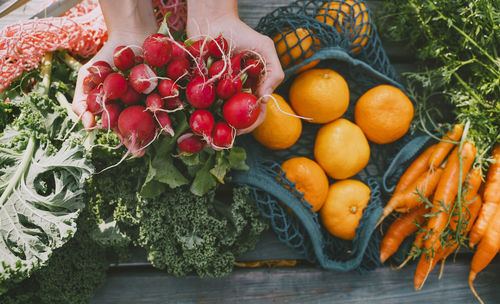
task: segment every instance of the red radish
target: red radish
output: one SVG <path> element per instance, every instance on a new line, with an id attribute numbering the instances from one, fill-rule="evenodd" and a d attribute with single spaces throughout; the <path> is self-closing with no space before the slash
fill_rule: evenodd
<path id="1" fill-rule="evenodd" d="M 181 100 L 177 97 L 174 97 L 170 98 L 163 98 L 165 103 L 164 105 L 165 109 L 170 110 L 184 109 L 184 105 Z"/>
<path id="2" fill-rule="evenodd" d="M 241 64 L 243 56 L 247 52 L 241 52 L 241 53 L 234 55 L 231 58 L 231 69 L 233 73 L 237 73 L 240 72 L 241 68 Z"/>
<path id="3" fill-rule="evenodd" d="M 161 97 L 166 98 L 176 97 L 179 96 L 179 90 L 178 86 L 173 80 L 169 79 L 164 79 L 159 82 L 158 87 L 158 91 Z"/>
<path id="4" fill-rule="evenodd" d="M 139 103 L 141 99 L 141 94 L 139 94 L 130 84 L 128 87 L 127 85 L 127 89 L 124 94 L 120 97 L 121 101 L 127 105 L 133 105 Z"/>
<path id="5" fill-rule="evenodd" d="M 232 83 L 236 92 L 237 92 L 241 91 L 243 86 L 241 78 L 236 76 L 237 75 L 233 75 L 233 79 Z"/>
<path id="6" fill-rule="evenodd" d="M 152 114 L 143 107 L 141 106 L 136 105 L 125 108 L 118 117 L 118 127 L 119 133 L 122 137 L 123 141 L 129 152 L 135 157 L 141 157 L 145 152 L 145 146 L 149 144 L 154 139 L 156 130 L 154 120 Z"/>
<path id="7" fill-rule="evenodd" d="M 113 53 L 113 62 L 115 65 L 115 67 L 121 71 L 125 71 L 129 69 L 134 66 L 135 62 L 135 56 L 134 52 L 130 47 L 123 45 L 121 45 L 116 47 Z"/>
<path id="8" fill-rule="evenodd" d="M 146 104 L 147 109 L 153 113 L 155 113 L 159 111 L 164 108 L 164 102 L 162 98 L 159 94 L 155 93 L 152 93 L 148 95 L 145 102 Z"/>
<path id="9" fill-rule="evenodd" d="M 232 126 L 237 129 L 243 129 L 251 126 L 257 119 L 260 113 L 260 103 L 258 99 L 253 94 L 245 92 L 238 92 L 229 99 L 225 103 L 223 107 L 223 116 L 226 121 Z"/>
<path id="10" fill-rule="evenodd" d="M 186 96 L 189 103 L 196 108 L 207 108 L 212 104 L 215 99 L 215 85 L 212 83 L 208 83 L 205 77 L 196 77 L 187 84 L 186 91 Z"/>
<path id="11" fill-rule="evenodd" d="M 225 122 L 217 122 L 213 128 L 212 137 L 212 147 L 216 150 L 220 150 L 224 148 L 231 148 L 235 137 L 235 130 Z"/>
<path id="12" fill-rule="evenodd" d="M 208 142 L 210 142 L 211 135 L 214 125 L 215 121 L 213 116 L 211 112 L 207 110 L 203 109 L 198 109 L 193 112 L 190 117 L 190 121 L 189 122 L 191 129 L 195 134 L 200 135 Z"/>
<path id="13" fill-rule="evenodd" d="M 104 101 L 104 94 L 102 86 L 99 86 L 95 88 L 87 95 L 86 105 L 87 103 L 87 110 L 91 112 L 91 113 L 95 115 L 100 113 L 103 109 Z"/>
<path id="14" fill-rule="evenodd" d="M 259 75 L 261 71 L 261 65 L 259 61 L 254 59 L 250 59 L 245 61 L 244 66 L 245 68 L 249 68 L 246 71 L 249 77 L 257 78 Z"/>
<path id="15" fill-rule="evenodd" d="M 111 102 L 113 103 L 106 104 L 104 109 L 103 110 L 101 120 L 103 130 L 104 129 L 112 129 L 116 127 L 118 122 L 118 118 L 122 109 L 120 105 L 115 102 Z"/>
<path id="16" fill-rule="evenodd" d="M 113 62 L 117 69 L 122 70 L 120 71 L 125 71 L 131 68 L 132 68 L 135 63 L 135 55 L 131 48 L 127 46 L 119 46 L 115 48 L 113 55 Z"/>
<path id="17" fill-rule="evenodd" d="M 131 69 L 129 76 L 129 81 L 131 86 L 139 93 L 149 94 L 155 89 L 158 83 L 157 77 L 154 71 L 146 64 L 138 64 Z"/>
<path id="18" fill-rule="evenodd" d="M 209 69 L 208 73 L 209 77 L 214 77 L 217 75 L 221 75 L 227 70 L 228 66 L 223 60 L 220 60 L 213 63 L 212 64 Z"/>
<path id="19" fill-rule="evenodd" d="M 135 56 L 135 60 L 134 58 L 135 64 L 141 64 L 145 61 L 144 60 L 142 56 Z"/>
<path id="20" fill-rule="evenodd" d="M 219 82 L 216 88 L 216 92 L 219 97 L 223 99 L 227 99 L 234 95 L 236 93 L 240 91 L 241 91 L 242 87 L 241 79 L 239 77 L 231 76 L 227 76 Z"/>
<path id="21" fill-rule="evenodd" d="M 110 73 L 105 79 L 103 83 L 103 87 L 105 98 L 112 100 L 120 98 L 126 91 L 128 86 L 127 81 L 124 76 L 118 73 Z"/>
<path id="22" fill-rule="evenodd" d="M 113 70 L 111 66 L 105 61 L 95 61 L 91 66 L 87 68 L 88 72 L 94 76 L 96 77 L 92 79 L 98 84 L 103 82 L 106 77 L 111 73 L 113 72 Z"/>
<path id="23" fill-rule="evenodd" d="M 217 58 L 221 58 L 223 53 L 224 54 L 228 52 L 228 44 L 226 40 L 221 35 L 214 40 L 211 40 L 208 44 L 208 46 L 209 52 L 211 56 Z"/>
<path id="24" fill-rule="evenodd" d="M 197 59 L 197 61 L 192 67 L 191 79 L 198 77 L 203 77 L 207 75 L 208 75 L 208 69 L 205 61 L 201 59 Z"/>
<path id="25" fill-rule="evenodd" d="M 174 131 L 171 125 L 171 120 L 169 115 L 165 112 L 160 111 L 156 113 L 155 112 L 155 116 L 157 121 L 161 128 L 161 134 L 164 135 L 171 134 L 169 135 L 174 136 Z"/>
<path id="26" fill-rule="evenodd" d="M 188 47 L 188 51 L 196 58 L 200 58 L 200 57 L 204 60 L 206 60 L 209 56 L 208 43 L 209 42 L 202 39 L 198 40 L 193 43 Z"/>
<path id="27" fill-rule="evenodd" d="M 243 85 L 244 88 L 249 89 L 251 89 L 253 93 L 254 92 L 256 91 L 257 83 L 257 78 L 249 77 L 247 77 Z"/>
<path id="28" fill-rule="evenodd" d="M 180 135 L 177 141 L 178 148 L 182 151 L 188 153 L 196 153 L 202 150 L 205 145 L 205 143 L 201 137 L 190 132 L 187 132 L 181 135 Z"/>
<path id="29" fill-rule="evenodd" d="M 86 94 L 90 93 L 99 83 L 94 79 L 97 77 L 92 74 L 88 74 L 84 79 L 83 82 L 83 93 Z"/>
<path id="30" fill-rule="evenodd" d="M 184 48 L 185 48 L 184 44 L 181 43 L 173 40 L 171 40 L 172 50 L 172 58 L 177 57 L 187 57 L 187 54 Z"/>
<path id="31" fill-rule="evenodd" d="M 171 59 L 172 49 L 172 45 L 168 37 L 163 34 L 159 33 L 155 33 L 147 37 L 144 41 L 142 47 L 142 54 L 145 62 L 149 65 L 155 67 L 159 67 L 165 65 Z"/>
<path id="32" fill-rule="evenodd" d="M 188 75 L 191 66 L 189 61 L 187 58 L 183 57 L 175 57 L 167 64 L 166 69 L 166 73 L 169 78 L 177 80 L 181 77 Z"/>

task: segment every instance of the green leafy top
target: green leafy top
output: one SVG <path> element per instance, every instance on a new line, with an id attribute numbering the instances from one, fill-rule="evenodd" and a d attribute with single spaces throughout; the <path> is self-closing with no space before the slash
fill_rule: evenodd
<path id="1" fill-rule="evenodd" d="M 148 173 L 144 184 L 140 192 L 142 196 L 150 198 L 158 196 L 169 188 L 174 188 L 186 185 L 190 185 L 190 190 L 194 195 L 202 196 L 206 194 L 212 189 L 216 187 L 217 182 L 222 183 L 229 179 L 228 174 L 232 169 L 237 170 L 247 170 L 248 168 L 245 163 L 246 157 L 246 153 L 244 149 L 240 147 L 234 147 L 228 150 L 215 151 L 212 149 L 205 149 L 195 154 L 180 154 L 176 149 L 176 141 L 179 136 L 188 129 L 188 125 L 185 113 L 180 112 L 176 112 L 173 116 L 176 122 L 175 136 L 171 137 L 170 136 L 164 137 L 154 144 L 152 148 L 148 149 L 146 160 L 148 168 Z"/>
<path id="2" fill-rule="evenodd" d="M 52 55 L 46 54 L 36 85 L 29 93 L 14 88 L 6 92 L 9 96 L 11 106 L 17 109 L 19 113 L 0 135 L 0 256 L 2 257 L 0 265 L 0 294 L 8 280 L 18 280 L 28 276 L 35 269 L 47 262 L 53 250 L 61 246 L 72 236 L 76 229 L 76 219 L 84 203 L 82 198 L 84 181 L 92 174 L 93 168 L 85 156 L 85 150 L 74 142 L 82 137 L 79 133 L 68 134 L 73 123 L 68 116 L 67 109 L 59 104 L 54 95 L 62 92 L 52 88 L 50 78 L 52 70 Z"/>
<path id="3" fill-rule="evenodd" d="M 415 50 L 423 71 L 404 74 L 407 88 L 412 98 L 417 101 L 420 124 L 425 125 L 441 122 L 469 124 L 468 140 L 474 142 L 478 151 L 476 164 L 486 168 L 489 153 L 495 142 L 500 142 L 500 60 L 498 52 L 498 46 L 500 42 L 500 2 L 484 0 L 458 0 L 442 1 L 420 0 L 396 0 L 384 2 L 383 9 L 378 20 L 382 29 L 381 33 L 394 40 L 405 42 L 408 48 Z M 452 110 L 455 115 L 450 117 L 447 110 Z"/>

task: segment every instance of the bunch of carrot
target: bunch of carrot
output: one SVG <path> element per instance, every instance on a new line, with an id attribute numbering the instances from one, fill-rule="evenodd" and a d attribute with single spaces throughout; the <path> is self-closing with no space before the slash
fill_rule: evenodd
<path id="1" fill-rule="evenodd" d="M 488 265 L 500 249 L 500 176 L 500 144 L 496 145 L 492 152 L 492 160 L 483 184 L 481 167 L 475 169 L 476 150 L 474 144 L 466 140 L 467 136 L 463 124 L 457 124 L 438 143 L 429 147 L 417 157 L 400 178 L 392 196 L 386 205 L 378 225 L 395 210 L 400 215 L 390 226 L 381 241 L 380 258 L 383 263 L 396 252 L 405 238 L 416 232 L 411 254 L 408 259 L 420 256 L 414 278 L 414 286 L 416 290 L 421 289 L 427 277 L 439 260 L 443 261 L 460 246 L 465 245 L 468 237 L 470 247 L 478 245 L 472 260 L 469 281 L 470 288 L 479 300 L 472 284 L 477 274 Z"/>

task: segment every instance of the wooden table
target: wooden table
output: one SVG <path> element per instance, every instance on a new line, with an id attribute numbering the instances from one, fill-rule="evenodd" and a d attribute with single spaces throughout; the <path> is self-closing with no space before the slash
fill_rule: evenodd
<path id="1" fill-rule="evenodd" d="M 438 280 L 438 270 L 434 271 L 428 279 L 423 289 L 417 292 L 413 290 L 413 277 L 416 264 L 411 264 L 400 270 L 393 270 L 389 267 L 383 267 L 364 275 L 352 272 L 347 273 L 322 270 L 310 264 L 302 263 L 295 267 L 267 268 L 235 268 L 231 274 L 222 278 L 203 279 L 195 276 L 177 278 L 151 267 L 141 252 L 132 262 L 125 265 L 115 266 L 110 269 L 107 282 L 91 300 L 91 303 L 273 303 L 424 303 L 477 303 L 468 286 L 467 280 L 471 253 L 465 252 L 458 255 L 455 261 L 447 261 L 442 278 Z M 267 232 L 255 250 L 245 254 L 240 260 L 251 261 L 273 259 L 301 259 L 301 257 L 279 242 L 272 232 Z M 478 277 L 475 282 L 476 289 L 486 303 L 500 303 L 500 260 L 498 256 Z M 260 18 L 277 7 L 291 2 L 286 0 L 239 0 L 240 18 L 251 26 L 255 26 Z M 398 72 L 408 71 L 412 69 L 411 56 L 404 52 L 402 46 L 385 42 L 384 45 L 393 65 Z M 27 5 L 0 19 L 0 27 L 36 14 L 42 0 L 33 0 Z M 56 14 L 67 9 L 68 5 L 79 1 L 71 0 L 52 8 L 44 14 Z M 371 9 L 376 10 L 381 1 L 369 0 L 368 5 Z M 0 0 L 1 5 L 6 0 Z"/>

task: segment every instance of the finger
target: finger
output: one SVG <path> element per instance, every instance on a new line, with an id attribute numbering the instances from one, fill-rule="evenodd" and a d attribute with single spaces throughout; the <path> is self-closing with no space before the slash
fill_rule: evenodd
<path id="1" fill-rule="evenodd" d="M 90 131 L 89 129 L 95 126 L 95 116 L 89 111 L 85 111 L 81 117 L 82 125 L 83 123 L 84 128 Z"/>
<path id="2" fill-rule="evenodd" d="M 266 67 L 265 65 L 266 72 L 262 81 L 257 90 L 257 94 L 260 96 L 271 95 L 284 78 L 284 73 L 280 62 L 275 49 L 273 41 L 270 38 L 266 37 L 265 41 L 262 45 L 262 47 L 260 51 L 262 56 L 266 59 Z"/>
<path id="3" fill-rule="evenodd" d="M 72 109 L 75 114 L 80 117 L 87 109 L 86 98 L 85 96 L 81 96 L 81 94 L 78 94 L 78 97 L 75 89 L 75 95 L 72 104 Z"/>
<path id="4" fill-rule="evenodd" d="M 241 129 L 237 130 L 237 135 L 239 135 L 249 133 L 251 132 L 261 124 L 265 119 L 267 111 L 267 104 L 265 103 L 261 103 L 260 111 L 259 115 L 257 119 L 250 127 L 243 129 Z"/>

